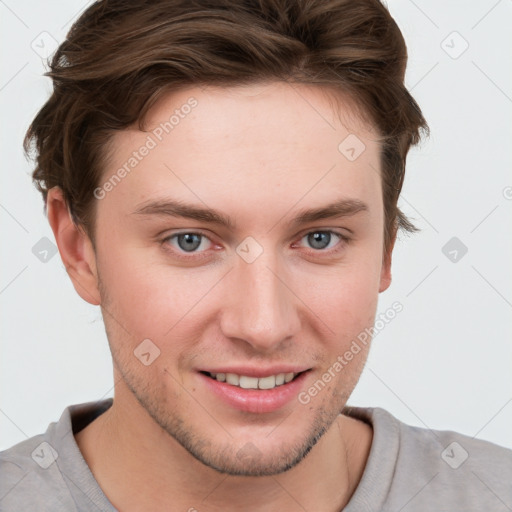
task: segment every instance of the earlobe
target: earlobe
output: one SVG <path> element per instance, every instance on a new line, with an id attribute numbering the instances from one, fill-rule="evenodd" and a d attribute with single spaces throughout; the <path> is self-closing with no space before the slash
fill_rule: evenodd
<path id="1" fill-rule="evenodd" d="M 101 301 L 99 293 L 95 253 L 89 238 L 81 226 L 76 226 L 71 217 L 61 189 L 53 186 L 48 192 L 47 199 L 47 209 L 48 219 L 56 240 L 61 258 L 75 289 L 82 299 L 93 305 L 99 305 Z"/>
<path id="2" fill-rule="evenodd" d="M 390 243 L 389 249 L 384 252 L 381 271 L 379 293 L 383 292 L 388 289 L 391 283 L 392 279 L 391 268 L 392 258 L 392 254 L 394 246 L 396 239 L 396 231 Z"/>

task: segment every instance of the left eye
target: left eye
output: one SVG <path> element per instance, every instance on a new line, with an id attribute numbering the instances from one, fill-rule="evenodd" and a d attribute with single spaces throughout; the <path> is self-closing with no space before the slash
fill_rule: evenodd
<path id="1" fill-rule="evenodd" d="M 342 235 L 339 234 L 333 231 L 313 231 L 303 236 L 301 240 L 306 239 L 308 244 L 315 250 L 322 250 L 331 248 L 335 246 L 337 242 L 336 238 L 333 239 L 333 235 L 339 240 L 343 239 Z M 330 245 L 333 240 L 334 240 L 334 244 Z"/>

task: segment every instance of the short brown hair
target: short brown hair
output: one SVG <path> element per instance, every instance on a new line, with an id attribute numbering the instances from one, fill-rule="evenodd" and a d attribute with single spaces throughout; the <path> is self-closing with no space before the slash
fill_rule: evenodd
<path id="1" fill-rule="evenodd" d="M 382 138 L 381 162 L 384 211 L 384 247 L 388 248 L 398 228 L 408 231 L 417 230 L 396 205 L 404 179 L 406 157 L 410 146 L 419 143 L 421 130 L 428 133 L 428 127 L 419 107 L 404 85 L 407 51 L 402 34 L 386 8 L 376 0 L 103 0 L 89 7 L 76 22 L 52 58 L 48 75 L 53 79 L 53 93 L 34 119 L 25 136 L 24 147 L 27 156 L 35 146 L 37 163 L 32 178 L 46 203 L 48 189 L 60 186 L 74 222 L 84 228 L 94 244 L 95 200 L 93 193 L 102 177 L 108 142 L 114 132 L 138 122 L 139 129 L 144 129 L 144 118 L 148 110 L 164 93 L 194 85 L 242 85 L 260 81 L 283 80 L 294 83 L 324 86 L 349 96 Z"/>

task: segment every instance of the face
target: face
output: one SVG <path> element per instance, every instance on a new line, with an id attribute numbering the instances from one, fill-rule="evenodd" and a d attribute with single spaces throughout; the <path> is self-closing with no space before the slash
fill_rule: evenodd
<path id="1" fill-rule="evenodd" d="M 356 384 L 368 353 L 365 347 L 340 369 L 334 364 L 362 331 L 373 325 L 379 292 L 389 286 L 389 265 L 383 265 L 383 210 L 377 135 L 344 105 L 336 113 L 324 90 L 312 87 L 272 83 L 230 88 L 189 88 L 163 98 L 149 113 L 146 132 L 127 130 L 116 133 L 101 188 L 97 189 L 96 261 L 104 320 L 119 382 L 116 386 L 131 393 L 159 426 L 199 461 L 224 473 L 250 475 L 276 474 L 296 465 L 333 423 Z"/>

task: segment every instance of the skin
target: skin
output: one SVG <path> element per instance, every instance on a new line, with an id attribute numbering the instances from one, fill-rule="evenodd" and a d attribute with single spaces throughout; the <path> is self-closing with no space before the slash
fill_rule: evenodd
<path id="1" fill-rule="evenodd" d="M 73 225 L 59 188 L 52 189 L 48 196 L 48 216 L 64 263 L 77 292 L 86 302 L 101 306 L 114 364 L 114 406 L 74 436 L 83 455 L 106 496 L 119 510 L 247 510 L 252 511 L 297 510 L 336 511 L 347 503 L 362 475 L 372 441 L 372 427 L 340 413 L 358 380 L 367 356 L 367 346 L 306 405 L 295 399 L 271 413 L 241 412 L 209 391 L 197 369 L 233 364 L 261 367 L 289 362 L 309 369 L 300 391 L 308 390 L 349 346 L 361 331 L 373 325 L 379 293 L 387 289 L 391 281 L 391 252 L 383 249 L 384 220 L 377 133 L 360 119 L 347 100 L 336 111 L 324 89 L 273 82 L 226 88 L 188 88 L 164 97 L 147 114 L 150 131 L 193 96 L 199 103 L 140 163 L 97 204 L 96 251 L 82 229 Z M 237 222 L 234 230 L 208 222 L 168 216 L 145 216 L 132 213 L 146 200 L 170 198 L 221 211 Z M 293 227 L 288 223 L 300 210 L 324 206 L 340 198 L 361 200 L 368 208 L 351 216 L 319 220 Z M 148 134 L 134 129 L 116 132 L 104 176 L 106 181 L 145 142 Z M 367 148 L 355 161 L 349 161 L 337 147 L 350 132 L 357 135 Z M 143 339 L 151 339 L 161 354 L 147 367 L 133 353 Z M 235 250 L 248 235 L 256 240 L 264 252 L 249 264 Z M 186 252 L 173 235 L 179 232 L 205 235 L 195 253 Z M 307 234 L 330 230 L 351 238 L 348 242 L 333 234 L 320 249 Z"/>

